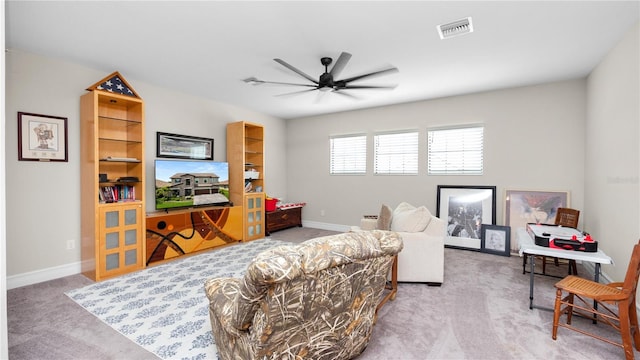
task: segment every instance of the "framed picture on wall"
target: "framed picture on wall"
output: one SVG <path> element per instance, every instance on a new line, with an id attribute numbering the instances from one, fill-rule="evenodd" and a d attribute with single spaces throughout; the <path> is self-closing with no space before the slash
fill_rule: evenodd
<path id="1" fill-rule="evenodd" d="M 437 190 L 437 199 L 436 216 L 447 221 L 447 236 L 445 239 L 445 246 L 455 248 L 481 250 L 481 224 L 495 224 L 496 218 L 496 186 L 460 186 L 438 185 Z"/>
<path id="2" fill-rule="evenodd" d="M 504 256 L 510 256 L 511 249 L 510 242 L 510 227 L 506 226 L 493 225 L 483 224 L 481 230 L 481 252 L 494 254 Z"/>
<path id="3" fill-rule="evenodd" d="M 68 162 L 67 118 L 54 116 L 22 112 L 18 112 L 18 161 L 41 161 Z"/>
<path id="4" fill-rule="evenodd" d="M 157 157 L 170 158 L 176 158 L 202 160 L 213 160 L 213 151 L 214 139 L 206 138 L 192 136 L 173 134 L 161 132 L 157 132 Z"/>

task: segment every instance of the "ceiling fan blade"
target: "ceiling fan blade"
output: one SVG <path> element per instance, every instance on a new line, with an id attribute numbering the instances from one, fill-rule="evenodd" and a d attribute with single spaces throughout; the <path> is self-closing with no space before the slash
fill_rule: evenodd
<path id="1" fill-rule="evenodd" d="M 280 59 L 276 58 L 274 60 L 283 66 L 294 72 L 317 85 L 318 81 L 314 79 L 310 76 L 307 74 L 296 68 L 284 61 Z"/>
<path id="2" fill-rule="evenodd" d="M 370 73 L 352 77 L 350 78 L 339 80 L 339 82 L 342 82 L 347 83 L 365 78 L 370 77 L 377 76 L 389 73 L 393 73 L 398 72 L 398 68 L 393 67 L 391 68 L 390 68 Z"/>
<path id="3" fill-rule="evenodd" d="M 318 86 L 311 84 L 299 84 L 295 83 L 277 82 L 267 81 L 257 80 L 258 85 L 261 84 L 270 84 L 281 85 L 296 86 L 311 87 L 315 88 Z"/>
<path id="4" fill-rule="evenodd" d="M 287 93 L 275 95 L 276 97 L 280 97 L 296 95 L 301 94 L 303 93 L 318 90 L 314 87 L 313 89 L 310 89 L 298 91 Z"/>
<path id="5" fill-rule="evenodd" d="M 346 52 L 342 52 L 330 72 L 330 73 L 334 78 L 338 76 L 342 71 L 347 64 L 350 59 L 352 55 L 351 54 Z"/>
<path id="6" fill-rule="evenodd" d="M 336 94 L 353 99 L 354 100 L 360 100 L 362 99 L 346 92 L 342 92 L 338 90 L 335 90 L 331 92 L 335 94 Z"/>
<path id="7" fill-rule="evenodd" d="M 398 86 L 396 85 L 382 86 L 374 86 L 356 85 L 347 85 L 343 87 L 338 88 L 341 90 L 342 89 L 394 89 Z"/>
<path id="8" fill-rule="evenodd" d="M 318 91 L 318 92 L 314 101 L 314 104 L 320 103 L 324 98 L 328 92 L 329 91 Z"/>

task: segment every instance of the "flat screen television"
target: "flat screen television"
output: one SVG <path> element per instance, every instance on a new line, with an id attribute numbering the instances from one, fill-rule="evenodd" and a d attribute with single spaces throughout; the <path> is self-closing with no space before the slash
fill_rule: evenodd
<path id="1" fill-rule="evenodd" d="M 227 162 L 179 160 L 165 160 L 155 159 L 155 209 L 160 210 L 166 210 L 180 208 L 211 206 L 222 206 L 229 205 L 229 168 Z"/>

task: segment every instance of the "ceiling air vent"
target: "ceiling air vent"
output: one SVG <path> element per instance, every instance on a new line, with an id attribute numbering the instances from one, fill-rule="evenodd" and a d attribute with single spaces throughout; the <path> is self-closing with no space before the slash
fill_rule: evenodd
<path id="1" fill-rule="evenodd" d="M 438 32 L 441 39 L 445 39 L 469 33 L 473 32 L 473 27 L 471 17 L 467 17 L 450 23 L 437 26 Z"/>

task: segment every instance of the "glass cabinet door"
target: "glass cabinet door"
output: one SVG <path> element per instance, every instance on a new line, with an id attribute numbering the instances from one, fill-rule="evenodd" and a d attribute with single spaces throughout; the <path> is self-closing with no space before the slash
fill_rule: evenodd
<path id="1" fill-rule="evenodd" d="M 119 205 L 103 207 L 100 212 L 100 220 L 101 234 L 99 254 L 97 261 L 97 270 L 100 271 L 102 276 L 110 276 L 131 271 L 142 267 L 143 250 L 142 243 L 142 207 L 140 204 L 126 205 Z"/>
<path id="2" fill-rule="evenodd" d="M 258 239 L 264 237 L 264 193 L 253 193 L 249 194 L 245 194 L 245 220 L 244 239 L 245 241 Z"/>

